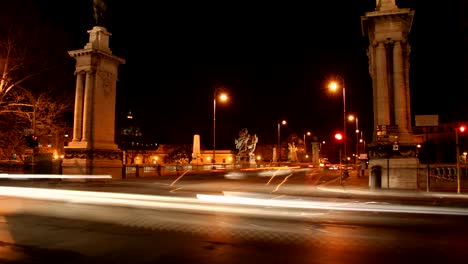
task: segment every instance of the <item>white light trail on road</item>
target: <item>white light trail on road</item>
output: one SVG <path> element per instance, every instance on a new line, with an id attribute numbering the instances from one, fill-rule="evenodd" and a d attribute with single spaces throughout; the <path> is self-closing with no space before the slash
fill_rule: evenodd
<path id="1" fill-rule="evenodd" d="M 468 216 L 468 208 L 429 206 L 379 204 L 359 203 L 355 202 L 347 203 L 340 203 L 325 201 L 317 201 L 312 198 L 298 200 L 298 197 L 284 197 L 274 199 L 255 196 L 249 193 L 226 192 L 222 195 L 197 194 L 196 198 L 184 197 L 175 197 L 122 193 L 98 192 L 70 190 L 61 190 L 41 188 L 9 187 L 0 187 L 0 196 L 6 196 L 74 203 L 80 203 L 130 207 L 152 209 L 160 209 L 188 211 L 202 211 L 208 213 L 218 212 L 223 213 L 246 214 L 250 215 L 295 218 L 305 219 L 310 217 L 308 210 L 337 210 L 341 211 L 403 213 L 449 215 L 461 215 Z"/>
<path id="2" fill-rule="evenodd" d="M 74 175 L 54 174 L 0 174 L 0 178 L 15 179 L 112 179 L 112 175 Z"/>
<path id="3" fill-rule="evenodd" d="M 246 197 L 242 197 L 242 193 L 235 193 L 231 192 L 227 195 L 213 195 L 197 194 L 198 199 L 215 203 L 238 205 L 263 206 L 283 208 L 308 209 L 323 209 L 330 210 L 353 211 L 367 211 L 376 212 L 399 213 L 433 214 L 452 215 L 468 215 L 468 208 L 452 207 L 444 207 L 405 205 L 381 204 L 355 203 L 338 203 L 323 201 L 314 201 L 310 199 L 304 200 L 299 200 L 285 199 L 279 200 L 258 198 Z"/>

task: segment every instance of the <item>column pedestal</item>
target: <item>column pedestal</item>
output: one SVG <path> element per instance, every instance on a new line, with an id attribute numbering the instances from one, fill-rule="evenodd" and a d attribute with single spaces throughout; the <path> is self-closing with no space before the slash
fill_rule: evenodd
<path id="1" fill-rule="evenodd" d="M 111 175 L 113 179 L 122 179 L 122 162 L 123 152 L 119 150 L 109 150 L 87 149 L 80 149 L 72 148 L 65 150 L 65 158 L 63 161 L 62 166 L 63 174 L 93 175 Z"/>

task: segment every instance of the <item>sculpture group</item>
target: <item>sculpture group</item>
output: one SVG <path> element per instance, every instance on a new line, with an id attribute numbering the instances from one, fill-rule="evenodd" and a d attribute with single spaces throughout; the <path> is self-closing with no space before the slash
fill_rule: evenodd
<path id="1" fill-rule="evenodd" d="M 247 163 L 255 164 L 255 156 L 254 152 L 256 147 L 256 145 L 258 142 L 258 137 L 254 134 L 255 135 L 250 135 L 247 128 L 243 128 L 239 133 L 239 138 L 235 139 L 236 149 L 238 149 L 238 153 L 236 157 L 237 161 L 238 162 L 243 163 Z"/>

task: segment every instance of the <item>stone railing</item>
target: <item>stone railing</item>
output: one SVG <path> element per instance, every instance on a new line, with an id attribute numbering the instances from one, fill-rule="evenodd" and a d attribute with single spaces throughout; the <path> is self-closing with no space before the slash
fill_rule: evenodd
<path id="1" fill-rule="evenodd" d="M 430 164 L 428 168 L 427 165 L 421 164 L 418 170 L 420 175 L 427 175 L 427 171 L 429 171 L 429 176 L 431 179 L 431 181 L 440 181 L 453 182 L 457 181 L 457 165 L 453 164 Z M 468 180 L 468 165 L 460 165 L 460 180 Z"/>

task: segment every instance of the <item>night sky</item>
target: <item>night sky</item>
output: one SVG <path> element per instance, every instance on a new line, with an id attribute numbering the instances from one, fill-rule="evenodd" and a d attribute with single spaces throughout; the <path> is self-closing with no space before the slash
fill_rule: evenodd
<path id="1" fill-rule="evenodd" d="M 112 33 L 110 44 L 113 54 L 126 59 L 126 65 L 121 65 L 118 85 L 117 112 L 123 114 L 129 110 L 142 121 L 144 132 L 155 136 L 160 143 L 175 144 L 191 144 L 195 133 L 199 133 L 206 149 L 212 149 L 213 127 L 213 94 L 216 87 L 225 87 L 231 98 L 228 104 L 217 103 L 216 112 L 217 149 L 235 149 L 234 141 L 241 128 L 247 128 L 250 134 L 258 134 L 259 143 L 274 144 L 277 140 L 277 124 L 280 119 L 288 120 L 288 125 L 281 130 L 282 138 L 294 133 L 301 137 L 307 130 L 325 141 L 343 127 L 343 104 L 341 93 L 331 94 L 325 86 L 336 74 L 345 78 L 347 111 L 358 115 L 360 126 L 369 142 L 373 131 L 372 92 L 366 52 L 368 41 L 362 36 L 360 16 L 375 9 L 375 0 L 300 1 L 228 2 L 173 1 L 169 3 L 138 1 L 116 1 L 108 0 L 110 14 L 107 29 Z M 410 36 L 411 52 L 411 77 L 410 81 L 412 114 L 440 114 L 442 121 L 451 119 L 468 120 L 466 112 L 467 90 L 467 35 L 466 0 L 437 1 L 408 0 L 396 2 L 400 8 L 409 7 L 416 11 Z M 92 0 L 43 0 L 34 2 L 48 20 L 69 39 L 69 46 L 64 46 L 64 52 L 83 48 L 89 37 L 87 31 L 94 26 Z M 353 123 L 349 123 L 349 131 L 354 131 Z"/>

